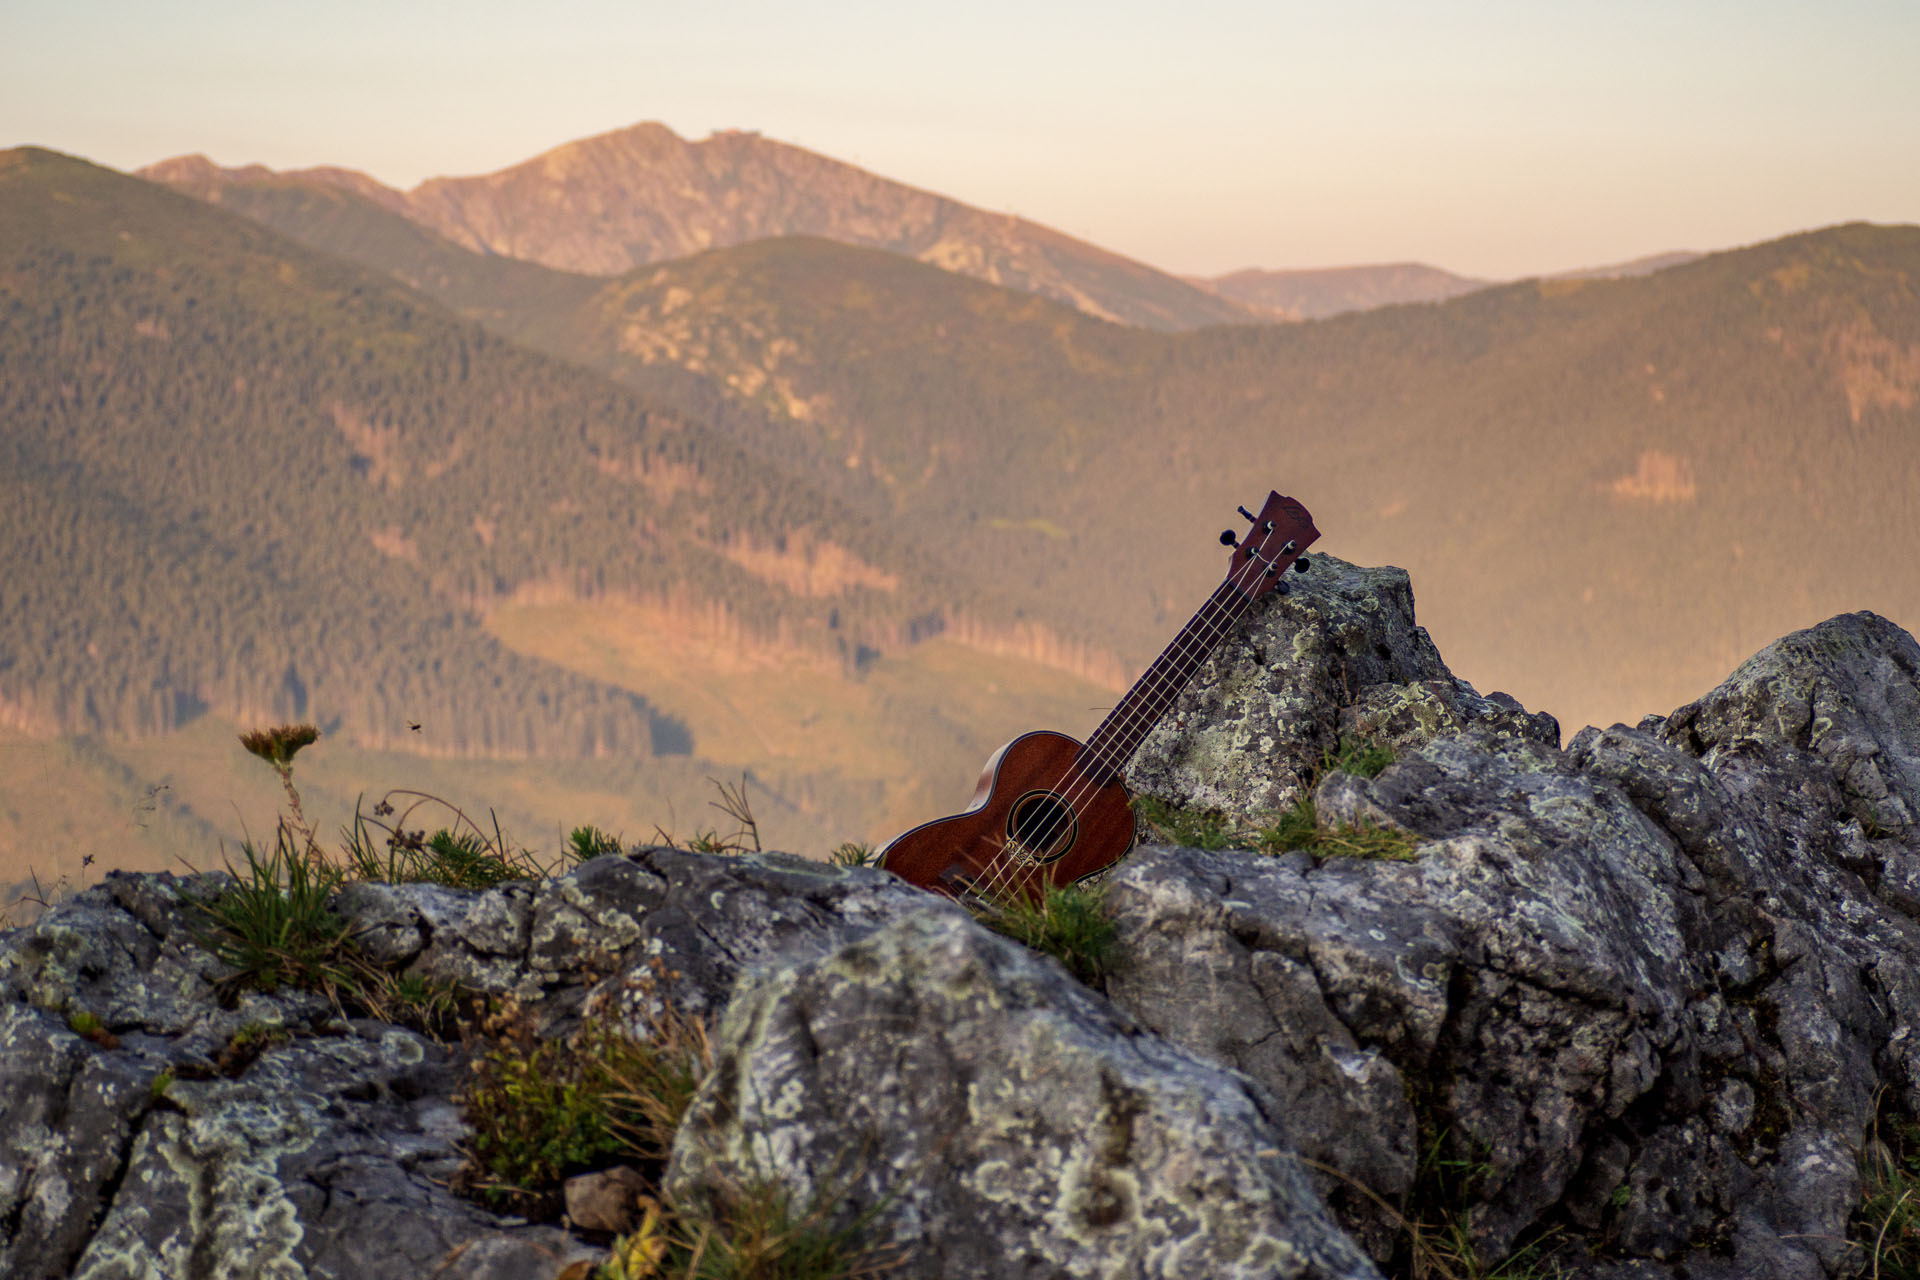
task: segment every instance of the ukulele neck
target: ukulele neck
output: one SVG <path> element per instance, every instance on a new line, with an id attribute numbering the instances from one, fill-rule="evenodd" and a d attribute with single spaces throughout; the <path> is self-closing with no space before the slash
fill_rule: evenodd
<path id="1" fill-rule="evenodd" d="M 1249 609 L 1253 600 L 1230 581 L 1223 581 L 1170 644 L 1124 696 L 1087 741 L 1080 757 L 1088 772 L 1102 781 L 1120 776 L 1127 762 L 1195 673 Z"/>

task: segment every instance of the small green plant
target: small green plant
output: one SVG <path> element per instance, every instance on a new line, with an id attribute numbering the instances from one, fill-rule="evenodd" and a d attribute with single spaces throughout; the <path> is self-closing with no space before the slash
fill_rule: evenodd
<path id="1" fill-rule="evenodd" d="M 1220 815 L 1182 808 L 1151 796 L 1137 795 L 1131 797 L 1134 809 L 1157 837 L 1174 844 L 1211 851 L 1221 850 L 1233 844 L 1236 838 L 1232 826 Z"/>
<path id="2" fill-rule="evenodd" d="M 1031 949 L 1054 957 L 1083 983 L 1098 988 L 1112 970 L 1117 957 L 1117 931 L 1104 906 L 1104 890 L 1046 884 L 1037 900 L 1016 892 L 1002 902 L 978 909 L 977 917 L 981 922 Z"/>
<path id="3" fill-rule="evenodd" d="M 499 1201 L 539 1202 L 550 1199 L 564 1177 L 618 1153 L 623 1145 L 609 1118 L 606 1095 L 609 1090 L 604 1060 L 609 1050 L 606 1033 L 587 1023 L 575 1036 L 555 1041 L 538 1036 L 529 1014 L 511 1002 L 487 1016 L 481 1029 L 494 1046 L 472 1063 L 472 1075 L 461 1098 L 472 1133 L 469 1150 L 478 1175 L 470 1185 Z"/>
<path id="4" fill-rule="evenodd" d="M 224 1076 L 235 1078 L 241 1075 L 269 1050 L 292 1040 L 291 1033 L 284 1027 L 257 1022 L 249 1022 L 236 1031 L 216 1057 L 214 1063 L 216 1069 Z"/>
<path id="5" fill-rule="evenodd" d="M 622 843 L 618 837 L 606 834 L 592 825 L 575 827 L 568 837 L 568 853 L 573 860 L 582 862 L 592 858 L 607 855 L 619 855 L 622 851 Z"/>
<path id="6" fill-rule="evenodd" d="M 332 913 L 327 902 L 343 881 L 343 872 L 312 856 L 296 842 L 296 835 L 284 821 L 278 826 L 272 850 L 263 854 L 251 842 L 243 843 L 244 868 L 227 867 L 237 883 L 216 898 L 200 903 L 207 921 L 199 936 L 201 943 L 235 971 L 224 982 L 269 992 L 285 986 L 318 991 L 333 997 L 352 982 L 354 967 L 348 943 L 349 926 Z"/>
<path id="7" fill-rule="evenodd" d="M 70 1013 L 67 1020 L 68 1028 L 76 1034 L 106 1049 L 117 1049 L 120 1044 L 119 1038 L 107 1028 L 98 1016 L 86 1010 L 77 1010 Z"/>
<path id="8" fill-rule="evenodd" d="M 1337 770 L 1368 779 L 1376 777 L 1397 760 L 1397 755 L 1393 748 L 1382 743 L 1342 738 L 1337 748 L 1324 753 L 1314 781 L 1329 772 Z"/>
<path id="9" fill-rule="evenodd" d="M 713 1061 L 706 1025 L 653 998 L 654 976 L 639 979 L 636 1003 L 650 1009 L 637 1036 L 624 1030 L 618 1017 L 604 1005 L 588 1009 L 574 1034 L 559 1039 L 540 1035 L 527 1012 L 510 1002 L 491 1012 L 479 1026 L 484 1049 L 476 1055 L 460 1101 L 473 1134 L 463 1185 L 494 1200 L 536 1209 L 551 1208 L 562 1180 L 572 1173 L 618 1159 L 657 1171 L 663 1169 L 676 1128 Z"/>
<path id="10" fill-rule="evenodd" d="M 396 789 L 388 792 L 367 814 L 357 802 L 353 823 L 342 830 L 349 879 L 395 883 L 425 882 L 466 889 L 484 889 L 515 880 L 546 877 L 578 860 L 577 849 L 581 829 L 563 850 L 557 863 L 544 863 L 528 850 L 511 845 L 493 814 L 489 833 L 457 806 L 437 796 L 408 789 Z M 421 810 L 439 811 L 452 822 L 433 831 L 410 825 Z"/>
<path id="11" fill-rule="evenodd" d="M 829 856 L 829 860 L 832 864 L 845 867 L 865 867 L 875 865 L 877 856 L 876 850 L 871 844 L 850 841 L 840 844 Z"/>
<path id="12" fill-rule="evenodd" d="M 163 1070 L 153 1077 L 149 1087 L 149 1097 L 152 1102 L 158 1102 L 172 1086 L 175 1081 L 175 1077 L 171 1071 Z"/>
<path id="13" fill-rule="evenodd" d="M 1863 1191 L 1861 1202 L 1850 1218 L 1850 1241 L 1861 1254 L 1863 1272 L 1879 1280 L 1920 1280 L 1920 1124 L 1893 1113 L 1886 1103 L 1887 1095 L 1884 1089 L 1876 1096 L 1874 1114 L 1861 1147 L 1859 1160 Z"/>

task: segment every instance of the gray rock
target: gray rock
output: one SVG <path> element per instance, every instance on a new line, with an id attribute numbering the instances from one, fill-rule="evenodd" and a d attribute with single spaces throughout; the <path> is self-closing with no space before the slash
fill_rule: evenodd
<path id="1" fill-rule="evenodd" d="M 913 915 L 822 957 L 764 968 L 745 979 L 722 1024 L 716 1066 L 678 1133 L 668 1186 L 676 1197 L 725 1199 L 770 1181 L 802 1204 L 834 1203 L 839 1222 L 869 1214 L 874 1232 L 906 1251 L 904 1274 L 952 1277 L 1059 1276 L 1374 1276 L 1376 1271 L 1328 1219 L 1264 1103 L 1236 1076 L 1143 1033 L 1054 965 L 948 912 Z"/>
<path id="2" fill-rule="evenodd" d="M 568 1179 L 564 1185 L 567 1221 L 573 1226 L 588 1230 L 609 1233 L 625 1232 L 637 1224 L 642 1214 L 643 1197 L 651 1197 L 656 1190 L 638 1170 L 628 1166 L 618 1167 L 579 1175 Z"/>
<path id="3" fill-rule="evenodd" d="M 1136 855 L 1109 888 L 1124 957 L 1108 989 L 1114 1001 L 1169 1038 L 1244 1070 L 1289 1104 L 1285 1118 L 1303 1153 L 1389 1199 L 1412 1191 L 1421 1146 L 1444 1136 L 1443 1154 L 1479 1167 L 1473 1229 L 1483 1249 L 1497 1255 L 1562 1196 L 1582 1166 L 1585 1128 L 1598 1117 L 1620 1115 L 1655 1082 L 1656 1048 L 1674 1037 L 1683 1000 L 1667 979 L 1684 961 L 1685 943 L 1668 901 L 1676 872 L 1664 840 L 1620 794 L 1567 771 L 1525 767 L 1459 737 L 1434 743 L 1369 782 L 1347 777 L 1345 795 L 1428 839 L 1415 863 L 1261 858 L 1243 853 L 1150 848 Z M 1370 1220 L 1365 1196 L 1341 1195 L 1361 1226 Z"/>
<path id="4" fill-rule="evenodd" d="M 1343 738 L 1406 748 L 1470 728 L 1500 742 L 1560 743 L 1558 723 L 1545 713 L 1529 714 L 1506 694 L 1481 695 L 1447 669 L 1426 631 L 1415 624 L 1410 578 L 1398 568 L 1362 568 L 1326 555 L 1314 555 L 1310 573 L 1288 575 L 1289 595 L 1268 594 L 1211 656 L 1136 753 L 1126 772 L 1130 789 L 1180 806 L 1241 816 L 1284 809 L 1303 795 L 1327 753 L 1337 750 Z"/>
<path id="5" fill-rule="evenodd" d="M 356 884 L 342 892 L 336 906 L 373 956 L 402 970 L 483 995 L 512 995 L 528 1004 L 552 1003 L 557 1018 L 576 1008 L 586 987 L 600 981 L 617 985 L 640 967 L 656 971 L 658 994 L 690 1014 L 717 1013 L 740 970 L 783 955 L 816 952 L 856 936 L 902 911 L 923 909 L 935 899 L 878 870 L 840 868 L 777 853 L 725 858 L 657 846 L 594 859 L 551 881 L 507 884 L 482 895 L 424 885 Z"/>
<path id="6" fill-rule="evenodd" d="M 1914 1048 L 1919 972 L 1920 645 L 1880 617 L 1852 614 L 1776 642 L 1705 698 L 1638 729 L 1584 730 L 1562 755 L 1525 714 L 1362 717 L 1381 705 L 1412 710 L 1460 693 L 1417 637 L 1396 582 L 1380 571 L 1341 572 L 1341 593 L 1374 591 L 1375 603 L 1301 591 L 1256 620 L 1241 652 L 1217 658 L 1213 685 L 1185 700 L 1186 720 L 1146 745 L 1130 771 L 1171 798 L 1244 815 L 1300 793 L 1335 731 L 1368 723 L 1401 746 L 1401 760 L 1371 781 L 1333 771 L 1313 791 L 1322 820 L 1391 824 L 1422 841 L 1412 865 L 1144 848 L 1110 884 L 1125 956 L 1107 991 L 1149 1028 L 1254 1077 L 1279 1099 L 1301 1153 L 1388 1197 L 1409 1191 L 1422 1142 L 1477 1166 L 1466 1208 L 1484 1259 L 1556 1218 L 1592 1232 L 1614 1260 L 1575 1267 L 1585 1275 L 1812 1276 L 1844 1274 L 1859 1258 L 1844 1236 L 1859 1189 L 1856 1157 L 1879 1089 L 1920 1115 Z M 1382 1257 L 1391 1246 L 1382 1216 L 1338 1178 L 1323 1184 L 1346 1223 Z M 1184 780 L 1216 755 L 1239 760 L 1205 785 Z"/>
<path id="7" fill-rule="evenodd" d="M 596 860 L 563 877 L 471 894 L 422 885 L 354 885 L 335 902 L 365 953 L 395 971 L 525 1003 L 550 1035 L 566 1031 L 592 992 L 723 1017 L 720 1060 L 675 1148 L 670 1176 L 679 1194 L 717 1199 L 768 1180 L 915 1251 L 899 1275 L 1375 1275 L 1363 1253 L 1405 1261 L 1394 1218 L 1358 1188 L 1465 1227 L 1484 1265 L 1540 1227 L 1559 1227 L 1564 1274 L 1601 1280 L 1841 1277 L 1861 1256 L 1847 1241 L 1861 1143 L 1877 1103 L 1920 1117 L 1920 645 L 1884 618 L 1854 614 L 1781 639 L 1700 700 L 1634 728 L 1586 729 L 1561 752 L 1555 724 L 1453 678 L 1414 621 L 1406 575 L 1320 558 L 1292 595 L 1259 607 L 1132 762 L 1131 778 L 1152 795 L 1249 819 L 1308 793 L 1323 821 L 1382 823 L 1413 835 L 1417 857 L 1405 863 L 1143 847 L 1108 882 L 1122 955 L 1102 995 L 893 877 L 773 856 L 723 859 L 658 848 Z M 242 992 L 201 944 L 197 908 L 226 878 L 116 875 L 0 937 L 0 1274 L 11 1276 L 546 1276 L 593 1251 L 566 1231 L 501 1217 L 446 1191 L 462 1138 L 458 1054 L 402 1029 L 349 1018 L 316 994 Z M 1400 758 L 1373 780 L 1322 767 L 1342 738 L 1393 744 Z M 1422 1164 L 1434 1152 L 1472 1172 L 1440 1204 Z"/>

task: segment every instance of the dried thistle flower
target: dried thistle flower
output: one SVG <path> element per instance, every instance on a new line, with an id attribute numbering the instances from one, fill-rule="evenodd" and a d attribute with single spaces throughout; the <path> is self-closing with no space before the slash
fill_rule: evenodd
<path id="1" fill-rule="evenodd" d="M 320 735 L 316 726 L 308 723 L 275 726 L 265 730 L 256 730 L 240 735 L 240 742 L 246 750 L 283 772 L 291 764 L 294 755 L 301 749 L 315 742 Z"/>

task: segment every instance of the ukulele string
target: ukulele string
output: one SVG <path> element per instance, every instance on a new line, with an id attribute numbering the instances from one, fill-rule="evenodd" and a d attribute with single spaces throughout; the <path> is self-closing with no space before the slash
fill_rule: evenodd
<path id="1" fill-rule="evenodd" d="M 1148 683 L 1147 695 L 1111 727 L 1119 737 L 1161 719 L 1187 681 L 1172 682 L 1170 675 L 1190 659 L 1195 668 L 1242 618 L 1245 610 L 1220 606 L 1217 591 L 1194 615 L 1165 652 L 1150 666 L 1141 683 Z M 1104 783 L 1084 767 L 1083 759 L 1076 759 L 1054 787 L 1075 817 Z M 1233 587 L 1235 603 L 1251 603 L 1247 588 L 1258 582 L 1263 570 L 1278 562 L 1254 555 L 1229 574 L 1226 585 Z M 1043 864 L 1031 863 L 1023 869 L 1009 861 L 1007 868 L 1023 891 L 1046 870 Z M 1102 752 L 1092 752 L 1092 764 L 1101 772 L 1118 777 L 1123 760 L 1108 760 Z"/>
<path id="2" fill-rule="evenodd" d="M 1155 668 L 1168 659 L 1185 660 L 1198 655 L 1202 660 L 1243 616 L 1243 611 L 1219 608 L 1211 595 L 1181 630 L 1174 643 L 1151 665 L 1141 682 L 1153 676 Z M 1044 864 L 1005 855 L 997 861 L 985 888 L 994 897 L 1012 888 L 1024 890 L 1045 870 Z M 1113 726 L 1118 730 L 1128 730 L 1157 721 L 1185 685 L 1184 679 L 1176 688 L 1165 685 L 1163 676 L 1153 684 L 1148 696 Z M 1103 784 L 1086 772 L 1078 758 L 1051 788 L 1060 797 L 1077 818 L 1083 805 Z M 1232 586 L 1239 600 L 1251 602 L 1246 589 L 1258 580 L 1264 570 L 1277 564 L 1278 558 L 1264 559 L 1254 554 L 1228 575 L 1227 584 Z M 1118 774 L 1121 761 L 1110 762 L 1096 754 L 1095 763 L 1109 773 Z M 1047 830 L 1047 837 L 1058 836 L 1057 826 Z M 1214 616 L 1202 619 L 1212 607 Z M 1252 571 L 1249 581 L 1240 580 Z"/>
<path id="3" fill-rule="evenodd" d="M 1201 661 L 1244 616 L 1244 611 L 1218 608 L 1212 595 L 1181 630 L 1174 643 L 1147 670 L 1143 682 L 1164 659 L 1173 658 L 1182 661 L 1197 656 Z M 995 898 L 1012 887 L 1024 891 L 1045 869 L 1045 864 L 1029 859 L 1023 868 L 1019 858 L 1007 856 L 1004 844 L 1001 859 L 997 859 L 984 891 Z M 1185 686 L 1185 679 L 1175 688 L 1158 681 L 1152 691 L 1113 728 L 1127 731 L 1157 722 Z M 1050 790 L 1059 796 L 1077 820 L 1082 807 L 1103 784 L 1084 770 L 1078 757 Z M 1226 578 L 1241 600 L 1252 603 L 1247 591 L 1265 572 L 1276 568 L 1280 557 L 1264 558 L 1255 553 Z M 1095 765 L 1117 776 L 1124 761 L 1110 761 L 1096 753 Z M 1043 830 L 1043 848 L 1059 835 L 1057 822 Z M 1193 625 L 1213 607 L 1216 615 L 1197 628 Z"/>

